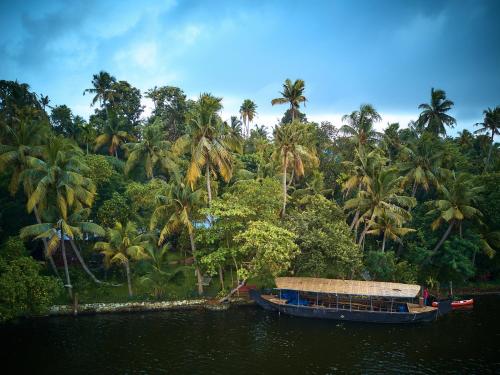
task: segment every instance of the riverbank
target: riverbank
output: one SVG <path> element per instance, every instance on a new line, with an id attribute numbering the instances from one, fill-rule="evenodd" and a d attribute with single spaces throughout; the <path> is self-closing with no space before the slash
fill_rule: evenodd
<path id="1" fill-rule="evenodd" d="M 114 303 L 93 303 L 74 305 L 55 305 L 49 308 L 48 313 L 49 316 L 98 314 L 111 313 L 136 312 L 146 312 L 185 309 L 204 308 L 211 310 L 226 310 L 231 305 L 235 305 L 240 306 L 253 304 L 253 302 L 240 298 L 232 300 L 230 304 L 216 304 L 210 299 L 198 299 L 171 301 L 150 301 L 136 302 Z"/>

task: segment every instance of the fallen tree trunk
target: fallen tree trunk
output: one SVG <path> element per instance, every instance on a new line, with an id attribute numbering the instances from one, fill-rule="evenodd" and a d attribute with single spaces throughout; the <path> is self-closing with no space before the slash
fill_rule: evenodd
<path id="1" fill-rule="evenodd" d="M 218 300 L 220 301 L 217 302 L 222 303 L 228 301 L 234 293 L 235 293 L 242 287 L 246 285 L 246 280 L 245 280 L 241 282 L 237 287 L 230 291 L 230 293 L 224 297 Z"/>

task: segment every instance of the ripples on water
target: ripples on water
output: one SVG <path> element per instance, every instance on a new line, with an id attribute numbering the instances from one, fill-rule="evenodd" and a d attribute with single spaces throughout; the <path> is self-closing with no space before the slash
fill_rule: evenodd
<path id="1" fill-rule="evenodd" d="M 1 373 L 54 374 L 268 374 L 397 373 L 432 374 L 454 373 L 467 374 L 500 373 L 500 296 L 478 298 L 474 311 L 451 314 L 434 323 L 411 326 L 399 326 L 345 323 L 282 316 L 252 307 L 235 308 L 222 312 L 200 310 L 68 317 L 27 320 L 0 326 L 0 335 L 4 348 L 1 352 L 3 368 L 16 368 L 16 372 Z"/>

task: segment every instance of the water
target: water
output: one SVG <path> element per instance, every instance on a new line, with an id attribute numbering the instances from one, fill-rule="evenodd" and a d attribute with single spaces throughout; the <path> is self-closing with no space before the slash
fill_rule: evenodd
<path id="1" fill-rule="evenodd" d="M 59 317 L 27 320 L 0 326 L 2 373 L 36 374 L 286 374 L 371 373 L 398 373 L 439 374 L 447 373 L 476 374 L 500 373 L 500 296 L 477 297 L 474 311 L 453 313 L 434 323 L 411 326 L 399 326 L 345 323 L 290 317 L 262 310 L 256 307 L 242 307 L 220 312 L 202 310 L 84 316 L 76 317 Z M 9 368 L 15 368 L 16 372 L 4 371 Z"/>

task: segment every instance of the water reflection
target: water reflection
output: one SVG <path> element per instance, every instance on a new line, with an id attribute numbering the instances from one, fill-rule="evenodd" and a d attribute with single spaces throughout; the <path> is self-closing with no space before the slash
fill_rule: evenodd
<path id="1" fill-rule="evenodd" d="M 411 326 L 393 326 L 347 323 L 280 316 L 252 307 L 231 309 L 222 313 L 202 310 L 139 314 L 124 314 L 28 320 L 0 327 L 0 337 L 6 348 L 2 352 L 4 369 L 15 365 L 17 373 L 84 374 L 200 374 L 259 374 L 396 373 L 436 374 L 449 373 L 500 373 L 500 324 L 497 318 L 500 312 L 500 297 L 484 297 L 478 299 L 474 311 L 452 314 L 434 323 Z"/>

